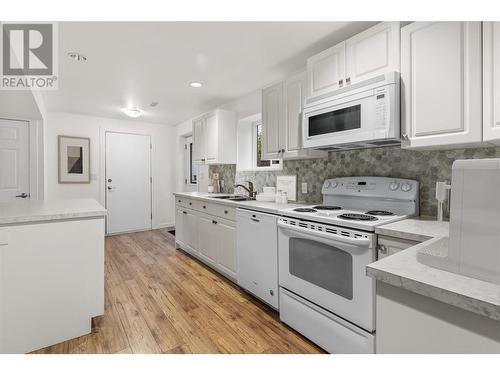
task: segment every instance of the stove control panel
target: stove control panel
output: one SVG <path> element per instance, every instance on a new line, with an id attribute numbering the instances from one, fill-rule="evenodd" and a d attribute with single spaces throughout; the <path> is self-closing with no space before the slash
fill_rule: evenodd
<path id="1" fill-rule="evenodd" d="M 340 177 L 324 181 L 322 189 L 322 195 L 360 196 L 401 199 L 410 200 L 418 200 L 418 189 L 419 185 L 418 181 L 405 179 L 386 177 Z"/>

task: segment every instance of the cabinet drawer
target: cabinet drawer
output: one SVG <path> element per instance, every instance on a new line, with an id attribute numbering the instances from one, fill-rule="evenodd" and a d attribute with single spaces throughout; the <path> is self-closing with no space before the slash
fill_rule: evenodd
<path id="1" fill-rule="evenodd" d="M 176 195 L 175 201 L 176 205 L 180 205 L 179 206 L 193 209 L 197 209 L 196 207 L 198 206 L 195 204 L 199 201 L 183 197 L 177 196 Z"/>
<path id="2" fill-rule="evenodd" d="M 234 221 L 236 220 L 236 211 L 235 207 L 231 207 L 224 205 L 216 204 L 212 204 L 212 206 L 211 210 L 212 210 L 211 214 L 225 219 L 227 220 Z"/>

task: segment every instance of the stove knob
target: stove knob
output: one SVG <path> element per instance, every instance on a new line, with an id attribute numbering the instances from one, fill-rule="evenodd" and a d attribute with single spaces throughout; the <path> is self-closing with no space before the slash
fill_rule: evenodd
<path id="1" fill-rule="evenodd" d="M 334 188 L 336 188 L 338 186 L 338 182 L 336 181 L 332 181 L 331 183 L 331 187 Z"/>
<path id="2" fill-rule="evenodd" d="M 325 189 L 330 187 L 331 185 L 330 181 L 325 181 L 324 186 Z"/>
<path id="3" fill-rule="evenodd" d="M 412 188 L 412 185 L 408 183 L 406 183 L 401 186 L 401 190 L 405 192 L 409 192 Z"/>
<path id="4" fill-rule="evenodd" d="M 394 181 L 395 182 L 390 183 L 389 188 L 390 190 L 394 191 L 398 189 L 400 185 L 398 182 Z"/>

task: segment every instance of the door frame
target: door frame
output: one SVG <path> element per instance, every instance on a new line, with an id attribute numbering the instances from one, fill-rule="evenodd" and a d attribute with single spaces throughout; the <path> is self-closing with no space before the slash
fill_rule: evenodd
<path id="1" fill-rule="evenodd" d="M 42 130 L 43 121 L 30 119 L 13 117 L 0 116 L 0 119 L 10 121 L 26 122 L 28 125 L 28 158 L 29 174 L 28 179 L 30 199 L 38 200 L 44 198 L 44 184 L 43 180 L 44 172 L 43 128 Z"/>
<path id="2" fill-rule="evenodd" d="M 151 213 L 150 226 L 148 230 L 152 230 L 154 227 L 153 223 L 156 219 L 156 215 L 154 202 L 154 183 L 153 170 L 154 172 L 152 153 L 153 155 L 153 136 L 150 134 L 140 132 L 128 131 L 119 131 L 102 129 L 101 134 L 101 155 L 103 155 L 100 159 L 101 166 L 100 170 L 101 200 L 104 204 L 104 205 L 107 210 L 106 176 L 106 134 L 109 133 L 130 135 L 143 136 L 149 137 L 150 143 L 149 160 L 150 158 L 150 170 L 149 172 L 151 181 L 150 184 L 150 211 Z M 105 221 L 105 228 L 106 236 L 120 234 L 118 233 L 108 234 L 107 221 L 107 215 Z"/>

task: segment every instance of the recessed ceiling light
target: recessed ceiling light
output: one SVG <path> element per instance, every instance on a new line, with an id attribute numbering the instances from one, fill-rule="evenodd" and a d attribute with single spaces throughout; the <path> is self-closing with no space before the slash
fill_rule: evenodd
<path id="1" fill-rule="evenodd" d="M 198 82 L 190 82 L 190 86 L 196 88 L 202 87 L 202 83 Z"/>
<path id="2" fill-rule="evenodd" d="M 70 52 L 69 51 L 68 56 L 76 61 L 80 62 L 84 62 L 87 61 L 87 57 L 79 53 L 75 52 Z"/>
<path id="3" fill-rule="evenodd" d="M 136 108 L 125 108 L 121 110 L 123 111 L 123 113 L 132 118 L 137 118 L 141 116 L 144 113 L 143 110 Z"/>

